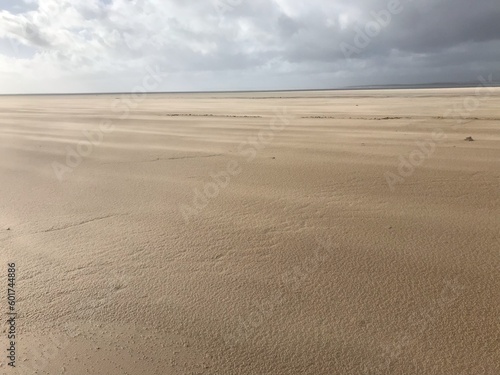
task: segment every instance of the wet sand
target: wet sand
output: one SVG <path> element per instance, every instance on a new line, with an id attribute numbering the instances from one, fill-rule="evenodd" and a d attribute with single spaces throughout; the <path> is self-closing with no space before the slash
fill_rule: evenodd
<path id="1" fill-rule="evenodd" d="M 445 89 L 263 93 L 165 94 L 134 98 L 120 95 L 0 97 L 0 268 L 2 283 L 7 284 L 7 262 L 16 262 L 17 326 L 16 369 L 8 368 L 5 356 L 0 357 L 1 374 L 148 374 L 195 374 L 490 375 L 499 374 L 500 258 L 500 108 L 500 89 Z M 3 324 L 0 345 L 8 349 L 7 330 Z M 7 299 L 3 298 L 0 310 L 7 313 Z"/>

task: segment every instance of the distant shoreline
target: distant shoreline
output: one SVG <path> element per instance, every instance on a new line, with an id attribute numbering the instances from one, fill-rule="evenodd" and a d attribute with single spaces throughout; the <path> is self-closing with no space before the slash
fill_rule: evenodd
<path id="1" fill-rule="evenodd" d="M 382 85 L 352 86 L 338 88 L 320 89 L 294 89 L 278 90 L 251 90 L 221 91 L 185 91 L 147 92 L 148 95 L 168 95 L 191 94 L 233 94 L 256 93 L 280 93 L 303 92 L 345 91 L 378 90 L 399 90 L 438 89 L 449 89 L 472 88 L 479 86 L 476 81 L 471 83 L 440 83 L 418 84 L 404 84 Z M 0 94 L 0 97 L 11 96 L 96 96 L 132 94 L 132 92 L 83 92 L 81 93 L 33 93 L 11 94 Z M 500 82 L 493 82 L 490 87 L 500 87 Z"/>

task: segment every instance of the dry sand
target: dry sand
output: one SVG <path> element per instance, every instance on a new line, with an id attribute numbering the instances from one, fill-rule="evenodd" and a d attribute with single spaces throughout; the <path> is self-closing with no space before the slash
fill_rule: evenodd
<path id="1" fill-rule="evenodd" d="M 17 368 L 7 368 L 5 354 L 0 358 L 0 374 L 137 375 L 213 374 L 492 375 L 500 374 L 500 251 L 499 232 L 500 89 L 462 89 L 446 90 L 414 90 L 152 95 L 127 103 L 120 95 L 0 97 L 0 270 L 5 290 L 8 261 L 17 264 Z M 100 144 L 81 160 L 70 159 L 71 172 L 65 169 L 67 152 L 86 139 L 82 129 L 95 135 L 103 119 L 111 123 Z M 418 161 L 419 167 L 398 172 L 400 156 Z M 456 106 L 467 120 L 459 124 L 448 111 Z M 3 354 L 8 347 L 4 324 L 0 342 Z M 216 173 L 224 187 L 209 185 Z M 62 182 L 56 176 L 53 163 L 64 172 Z M 7 311 L 6 295 L 0 303 L 1 314 Z M 422 161 L 419 147 L 430 150 Z M 126 106 L 134 105 L 129 114 L 121 113 Z M 390 189 L 387 176 L 395 183 Z"/>

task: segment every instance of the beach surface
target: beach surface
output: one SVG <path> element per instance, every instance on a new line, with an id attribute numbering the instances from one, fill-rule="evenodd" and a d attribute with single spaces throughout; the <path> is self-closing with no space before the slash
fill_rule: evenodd
<path id="1" fill-rule="evenodd" d="M 16 263 L 16 368 L 8 366 L 8 323 L 2 322 L 0 374 L 136 375 L 221 374 L 402 375 L 497 375 L 500 371 L 500 120 L 500 89 L 448 89 L 124 95 L 38 96 L 0 96 L 0 283 L 7 290 L 8 263 Z M 9 308 L 6 294 L 0 301 L 2 316 Z"/>

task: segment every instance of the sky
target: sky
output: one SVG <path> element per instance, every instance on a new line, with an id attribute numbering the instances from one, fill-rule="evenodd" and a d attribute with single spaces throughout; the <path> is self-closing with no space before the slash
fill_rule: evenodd
<path id="1" fill-rule="evenodd" d="M 478 82 L 479 76 L 487 77 L 491 75 L 498 81 L 500 76 L 500 0 L 68 0 L 1 0 L 0 8 L 0 93 L 132 92 L 153 70 L 157 79 L 149 91 L 219 91 L 301 89 L 323 89 L 362 85 L 389 84 L 412 84 L 436 82 Z"/>

